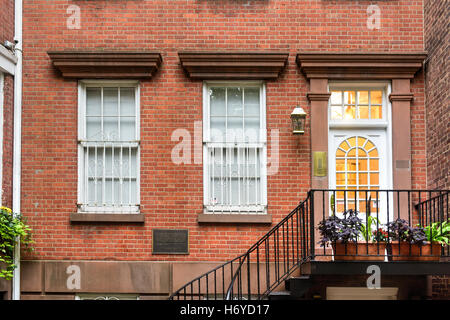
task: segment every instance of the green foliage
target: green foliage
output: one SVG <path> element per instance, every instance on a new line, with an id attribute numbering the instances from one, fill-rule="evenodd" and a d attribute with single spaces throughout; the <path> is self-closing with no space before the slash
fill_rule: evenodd
<path id="1" fill-rule="evenodd" d="M 32 242 L 31 237 L 31 228 L 24 223 L 22 216 L 18 215 L 13 215 L 11 209 L 4 207 L 0 207 L 0 263 L 2 263 L 0 271 L 0 277 L 10 280 L 13 276 L 13 272 L 16 267 L 14 263 L 14 249 L 17 243 L 17 239 L 28 248 Z"/>
<path id="2" fill-rule="evenodd" d="M 368 217 L 367 215 L 367 225 L 366 225 L 364 220 L 360 229 L 362 236 L 365 241 L 372 241 L 376 242 L 376 240 L 374 237 L 373 233 L 373 229 L 374 225 L 376 227 L 378 222 L 379 227 L 381 225 L 378 219 L 375 217 L 369 215 Z"/>
<path id="3" fill-rule="evenodd" d="M 330 200 L 330 202 L 331 212 L 333 212 L 334 214 L 335 210 L 335 196 L 336 195 L 332 194 Z"/>
<path id="4" fill-rule="evenodd" d="M 450 220 L 446 220 L 448 221 L 443 221 L 442 223 L 438 222 L 433 223 L 430 225 L 425 227 L 424 229 L 426 237 L 429 242 L 437 242 L 441 244 L 442 245 L 450 245 Z"/>

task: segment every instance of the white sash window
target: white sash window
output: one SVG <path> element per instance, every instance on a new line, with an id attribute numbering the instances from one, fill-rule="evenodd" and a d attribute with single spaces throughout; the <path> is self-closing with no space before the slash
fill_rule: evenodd
<path id="1" fill-rule="evenodd" d="M 139 208 L 139 88 L 137 82 L 103 82 L 92 81 L 80 83 L 79 90 L 79 208 L 80 212 L 103 212 L 107 213 L 122 212 L 138 212 Z"/>
<path id="2" fill-rule="evenodd" d="M 261 82 L 232 83 L 206 83 L 204 88 L 204 197 L 205 213 L 265 213 L 266 209 L 266 135 L 265 112 L 265 88 Z"/>

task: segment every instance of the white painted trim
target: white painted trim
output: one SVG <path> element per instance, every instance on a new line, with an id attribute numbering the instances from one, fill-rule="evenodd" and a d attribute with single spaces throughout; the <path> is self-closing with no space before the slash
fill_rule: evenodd
<path id="1" fill-rule="evenodd" d="M 247 81 L 243 80 L 230 81 L 216 80 L 203 81 L 203 86 L 202 90 L 203 94 L 203 146 L 203 195 L 204 213 L 226 213 L 235 212 L 244 213 L 267 214 L 267 135 L 266 112 L 266 82 L 258 80 L 251 80 Z M 206 143 L 214 145 L 222 146 L 229 145 L 226 143 L 212 143 L 210 135 L 210 126 L 209 97 L 208 90 L 210 86 L 231 87 L 251 87 L 260 86 L 260 122 L 263 129 L 259 131 L 260 138 L 259 142 L 250 144 L 251 147 L 262 147 L 260 155 L 261 159 L 260 178 L 260 189 L 261 205 L 247 206 L 251 209 L 247 211 L 238 206 L 229 206 L 225 209 L 221 210 L 215 209 L 214 211 L 209 204 L 209 184 L 208 149 Z"/>
<path id="2" fill-rule="evenodd" d="M 17 40 L 16 49 L 17 61 L 14 79 L 14 115 L 13 166 L 13 207 L 12 209 L 15 214 L 19 214 L 21 211 L 21 159 L 22 109 L 22 28 L 23 0 L 15 0 L 15 40 Z M 12 300 L 20 300 L 20 249 L 20 241 L 15 247 L 14 258 L 14 262 L 17 266 L 13 273 L 12 294 Z"/>
<path id="3" fill-rule="evenodd" d="M 392 189 L 393 187 L 393 158 L 392 152 L 393 152 L 392 129 L 392 105 L 390 101 L 389 96 L 391 93 L 391 83 L 388 83 L 386 87 L 386 94 L 384 98 L 385 99 L 384 103 L 386 103 L 386 114 L 388 126 L 387 125 L 386 131 L 387 147 L 386 145 L 387 155 L 387 164 L 388 162 L 387 171 L 387 188 Z"/>
<path id="4" fill-rule="evenodd" d="M 140 171 L 140 148 L 139 144 L 140 138 L 140 82 L 135 80 L 80 80 L 78 83 L 78 168 L 77 199 L 78 213 L 96 213 L 100 214 L 107 213 L 140 213 Z M 85 171 L 86 169 L 84 164 L 85 160 L 83 144 L 86 139 L 86 125 L 85 121 L 86 109 L 86 87 L 135 87 L 135 114 L 136 120 L 135 131 L 137 147 L 136 162 L 137 177 L 136 178 L 136 191 L 137 205 L 120 207 L 110 206 L 89 207 L 85 205 Z"/>
<path id="5" fill-rule="evenodd" d="M 381 189 L 392 189 L 393 185 L 392 143 L 392 107 L 388 97 L 391 92 L 391 83 L 384 81 L 371 82 L 369 81 L 339 81 L 328 83 L 328 90 L 330 93 L 333 89 L 344 90 L 365 90 L 374 88 L 383 90 L 383 119 L 379 120 L 347 121 L 332 121 L 328 120 L 328 154 L 328 169 L 329 167 L 328 182 L 330 188 L 336 188 L 335 179 L 335 172 L 331 170 L 334 166 L 334 154 L 330 152 L 333 138 L 333 134 L 341 130 L 344 135 L 347 131 L 344 129 L 353 130 L 356 134 L 357 130 L 361 130 L 364 136 L 373 129 L 374 132 L 384 130 L 386 145 L 384 147 L 385 154 L 384 165 L 386 172 L 384 175 L 384 183 L 380 182 Z M 393 194 L 389 193 L 389 202 L 390 206 L 389 211 L 392 215 L 388 218 L 392 220 L 393 208 Z M 330 116 L 330 101 L 328 105 L 327 115 Z M 385 199 L 381 201 L 387 201 Z"/>
<path id="6" fill-rule="evenodd" d="M 0 72 L 9 73 L 9 74 L 14 75 L 15 73 L 15 69 L 18 58 L 10 51 L 1 45 L 0 46 Z"/>

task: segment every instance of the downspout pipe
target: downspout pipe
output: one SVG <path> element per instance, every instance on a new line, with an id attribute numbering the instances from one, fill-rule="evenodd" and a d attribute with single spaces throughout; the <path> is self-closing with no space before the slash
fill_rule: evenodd
<path id="1" fill-rule="evenodd" d="M 14 115 L 13 158 L 13 193 L 12 191 L 13 201 L 12 209 L 15 215 L 20 214 L 21 206 L 21 155 L 22 101 L 22 20 L 23 0 L 15 0 L 15 35 L 14 39 L 16 42 L 15 52 L 17 59 L 14 81 Z M 14 263 L 17 266 L 13 273 L 12 294 L 12 300 L 20 300 L 20 242 L 17 241 L 14 254 Z"/>

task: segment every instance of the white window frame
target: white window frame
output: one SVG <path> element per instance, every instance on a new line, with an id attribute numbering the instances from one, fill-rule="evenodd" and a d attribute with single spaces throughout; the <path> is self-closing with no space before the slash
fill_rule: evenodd
<path id="1" fill-rule="evenodd" d="M 387 152 L 386 156 L 387 166 L 387 188 L 389 189 L 393 187 L 392 149 L 392 105 L 389 99 L 389 96 L 392 91 L 392 85 L 390 81 L 333 81 L 328 83 L 328 92 L 335 90 L 345 90 L 349 91 L 354 90 L 376 90 L 378 89 L 383 91 L 382 109 L 383 119 L 376 119 L 336 120 L 331 120 L 331 96 L 329 100 L 327 113 L 328 115 L 328 124 L 329 128 L 328 133 L 328 139 L 330 142 L 330 130 L 337 129 L 381 129 L 386 130 L 386 135 L 387 143 L 386 148 Z M 329 169 L 331 167 L 331 160 L 334 158 L 330 156 L 328 160 Z M 328 181 L 332 186 L 332 180 Z"/>
<path id="2" fill-rule="evenodd" d="M 349 120 L 331 119 L 331 96 L 328 105 L 328 123 L 330 129 L 349 128 L 389 128 L 391 121 L 391 116 L 390 103 L 388 97 L 390 93 L 391 89 L 390 83 L 384 82 L 356 82 L 341 81 L 337 82 L 330 82 L 328 86 L 329 92 L 334 91 L 351 91 L 382 90 L 382 119 L 355 119 Z"/>
<path id="3" fill-rule="evenodd" d="M 206 214 L 267 214 L 267 136 L 266 113 L 266 85 L 264 81 L 203 81 L 203 164 L 204 212 Z M 256 86 L 260 87 L 260 122 L 259 141 L 257 144 L 253 143 L 252 147 L 256 145 L 261 150 L 260 173 L 260 195 L 261 203 L 257 205 L 243 206 L 234 206 L 230 205 L 221 207 L 217 209 L 209 204 L 209 189 L 210 189 L 208 157 L 208 145 L 217 145 L 218 147 L 227 146 L 227 143 L 213 142 L 210 133 L 210 108 L 209 87 L 254 87 Z M 234 145 L 243 145 L 246 143 L 236 143 Z"/>
<path id="4" fill-rule="evenodd" d="M 139 81 L 131 80 L 80 80 L 78 83 L 78 201 L 78 213 L 140 213 L 140 85 Z M 136 161 L 136 195 L 137 203 L 133 206 L 91 206 L 87 205 L 87 199 L 85 199 L 85 159 L 83 142 L 86 142 L 86 89 L 89 87 L 135 87 L 135 105 L 136 103 L 135 115 L 136 119 L 135 126 L 136 134 L 135 132 L 136 141 L 129 142 L 137 146 Z"/>

